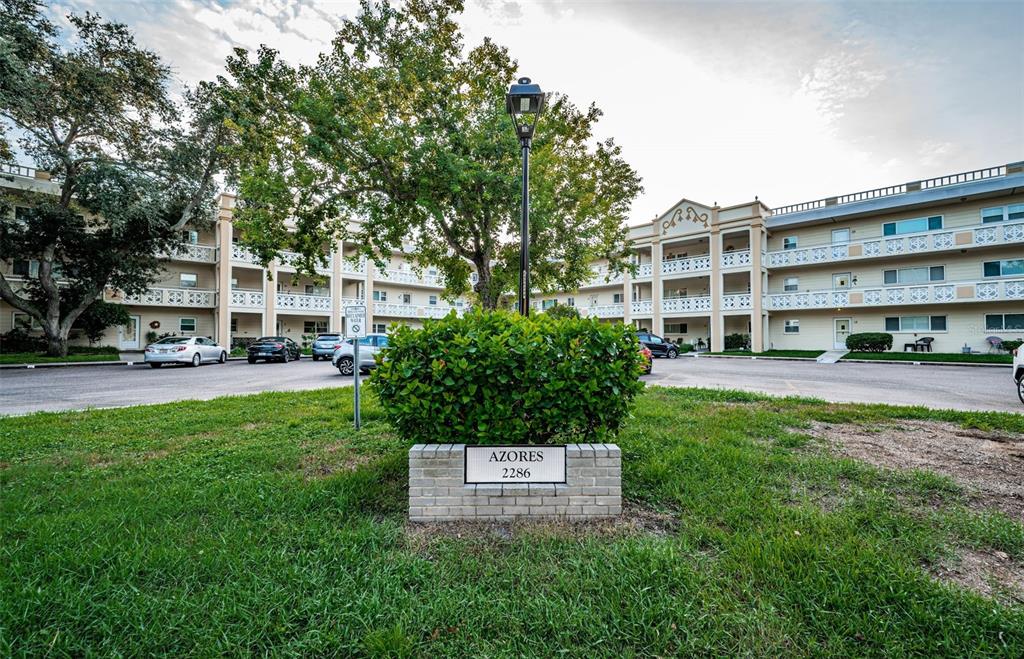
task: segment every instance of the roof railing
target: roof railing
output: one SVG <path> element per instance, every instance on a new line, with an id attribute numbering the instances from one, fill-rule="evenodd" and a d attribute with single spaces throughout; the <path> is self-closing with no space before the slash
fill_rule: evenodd
<path id="1" fill-rule="evenodd" d="M 776 216 L 817 209 L 829 206 L 834 206 L 887 197 L 928 189 L 1005 176 L 1007 172 L 1007 166 L 997 166 L 896 185 L 790 205 L 772 209 L 771 215 Z"/>
<path id="2" fill-rule="evenodd" d="M 30 178 L 36 178 L 36 168 L 19 165 L 14 163 L 0 162 L 0 175 L 4 174 Z"/>

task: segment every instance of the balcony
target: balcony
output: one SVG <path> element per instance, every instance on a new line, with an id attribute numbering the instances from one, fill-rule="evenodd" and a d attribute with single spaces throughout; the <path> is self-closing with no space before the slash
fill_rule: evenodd
<path id="1" fill-rule="evenodd" d="M 287 250 L 280 252 L 279 263 L 279 267 L 295 269 L 295 263 L 303 258 L 299 253 Z M 332 270 L 333 262 L 333 255 L 326 255 L 326 265 L 317 261 L 315 269 L 319 274 L 330 275 Z"/>
<path id="2" fill-rule="evenodd" d="M 663 298 L 662 303 L 662 314 L 685 314 L 694 313 L 705 314 L 710 313 L 712 306 L 710 296 L 694 296 L 690 297 L 673 297 Z"/>
<path id="3" fill-rule="evenodd" d="M 229 300 L 229 305 L 234 308 L 263 310 L 265 306 L 265 294 L 261 291 L 253 291 L 234 289 L 230 291 Z"/>
<path id="4" fill-rule="evenodd" d="M 583 315 L 601 318 L 614 318 L 623 316 L 624 306 L 620 303 L 616 304 L 611 304 L 591 306 L 585 310 L 587 312 Z"/>
<path id="5" fill-rule="evenodd" d="M 726 294 L 722 296 L 722 302 L 721 307 L 722 311 L 749 310 L 752 308 L 751 293 L 741 293 L 739 294 Z"/>
<path id="6" fill-rule="evenodd" d="M 351 259 L 346 258 L 342 260 L 342 275 L 353 275 L 359 277 L 365 277 L 366 273 L 366 259 L 361 257 L 357 263 L 353 263 Z"/>
<path id="7" fill-rule="evenodd" d="M 638 265 L 636 278 L 637 280 L 644 279 L 648 279 L 653 276 L 654 264 L 652 263 L 642 263 Z"/>
<path id="8" fill-rule="evenodd" d="M 847 290 L 817 291 L 790 293 L 774 293 L 767 296 L 766 308 L 773 311 L 799 309 L 813 309 L 925 304 L 939 304 L 963 302 L 1024 300 L 1024 278 L 1000 280 L 957 282 L 901 286 L 867 287 Z"/>
<path id="9" fill-rule="evenodd" d="M 738 268 L 749 268 L 751 264 L 751 253 L 749 249 L 739 251 L 727 252 L 720 255 L 720 264 L 723 269 Z"/>
<path id="10" fill-rule="evenodd" d="M 592 267 L 593 276 L 589 281 L 583 284 L 580 288 L 586 288 L 622 284 L 624 278 L 622 273 L 610 273 L 606 266 Z"/>
<path id="11" fill-rule="evenodd" d="M 986 246 L 999 246 L 1024 243 L 1024 222 L 1017 221 L 985 224 L 896 236 L 880 237 L 857 240 L 848 243 L 814 246 L 800 249 L 772 251 L 767 254 L 767 267 L 784 267 L 836 262 L 957 250 Z"/>
<path id="12" fill-rule="evenodd" d="M 430 305 L 420 306 L 409 304 L 392 303 L 382 302 L 374 302 L 373 312 L 375 316 L 412 318 L 440 318 L 445 316 L 449 313 L 454 310 L 461 315 L 462 311 L 460 308 L 446 305 Z"/>
<path id="13" fill-rule="evenodd" d="M 435 274 L 425 273 L 421 276 L 412 271 L 389 269 L 375 272 L 375 281 L 386 283 L 402 284 L 435 288 L 444 288 L 439 276 Z"/>
<path id="14" fill-rule="evenodd" d="M 324 313 L 330 313 L 331 309 L 331 298 L 328 296 L 320 296 L 280 292 L 276 292 L 276 308 L 278 312 L 295 311 L 308 311 Z"/>
<path id="15" fill-rule="evenodd" d="M 711 268 L 711 260 L 710 255 L 703 255 L 694 257 L 664 260 L 661 265 L 661 272 L 662 276 L 675 275 L 684 275 L 696 273 L 703 273 L 710 272 Z"/>
<path id="16" fill-rule="evenodd" d="M 653 312 L 653 300 L 647 299 L 649 300 L 636 300 L 631 303 L 631 314 L 639 316 L 644 315 L 651 315 Z"/>
<path id="17" fill-rule="evenodd" d="M 162 257 L 174 260 L 207 263 L 216 263 L 216 248 L 212 246 L 202 245 L 187 243 L 180 243 L 168 252 L 161 255 Z"/>
<path id="18" fill-rule="evenodd" d="M 260 265 L 259 261 L 255 255 L 248 249 L 237 244 L 231 244 L 231 260 L 256 265 Z"/>
<path id="19" fill-rule="evenodd" d="M 131 295 L 125 294 L 122 299 L 123 303 L 135 305 L 184 307 L 195 308 L 211 308 L 215 306 L 216 292 L 212 290 L 173 288 L 153 288 L 139 295 Z"/>

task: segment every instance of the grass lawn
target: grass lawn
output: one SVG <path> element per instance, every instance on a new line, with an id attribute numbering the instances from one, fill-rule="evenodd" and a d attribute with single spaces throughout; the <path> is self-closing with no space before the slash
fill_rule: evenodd
<path id="1" fill-rule="evenodd" d="M 0 655 L 290 654 L 352 656 L 549 656 L 559 653 L 590 657 L 709 655 L 1023 655 L 1024 605 L 981 596 L 929 574 L 965 549 L 1005 553 L 1009 561 L 1024 561 L 1024 526 L 1002 514 L 976 510 L 953 480 L 928 473 L 883 471 L 824 451 L 805 433 L 812 421 L 869 424 L 895 419 L 941 419 L 972 428 L 1024 432 L 1024 414 L 938 412 L 915 408 L 831 404 L 723 391 L 651 388 L 639 398 L 634 417 L 620 436 L 628 514 L 660 520 L 653 528 L 547 525 L 486 532 L 469 528 L 447 533 L 405 524 L 407 444 L 388 430 L 372 397 L 367 395 L 362 432 L 351 430 L 351 391 L 335 390 L 280 393 L 134 408 L 0 418 Z"/>
<path id="2" fill-rule="evenodd" d="M 0 364 L 30 364 L 105 361 L 119 361 L 119 354 L 115 352 L 96 352 L 81 354 L 70 353 L 65 357 L 53 357 L 37 353 L 0 353 Z"/>
<path id="3" fill-rule="evenodd" d="M 810 358 L 815 359 L 826 351 L 821 350 L 771 350 L 757 353 L 749 351 L 728 351 L 704 353 L 714 355 L 738 356 L 781 357 Z"/>
<path id="4" fill-rule="evenodd" d="M 850 352 L 841 359 L 885 360 L 906 361 L 933 362 L 989 363 L 1012 364 L 1012 355 L 1006 354 L 974 354 L 952 353 L 941 353 L 871 352 Z"/>

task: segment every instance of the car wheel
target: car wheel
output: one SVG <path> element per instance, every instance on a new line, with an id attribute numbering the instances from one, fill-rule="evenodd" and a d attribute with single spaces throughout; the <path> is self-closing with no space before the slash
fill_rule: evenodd
<path id="1" fill-rule="evenodd" d="M 191 363 L 192 367 L 196 367 L 200 366 L 201 362 L 201 358 L 198 352 L 193 357 Z"/>
<path id="2" fill-rule="evenodd" d="M 678 354 L 678 352 L 676 349 L 672 348 L 667 351 L 666 355 L 669 359 L 673 359 L 677 358 Z"/>
<path id="3" fill-rule="evenodd" d="M 1024 403 L 1024 373 L 1017 381 L 1018 387 L 1018 396 L 1021 402 Z"/>
<path id="4" fill-rule="evenodd" d="M 317 362 L 315 361 L 319 361 L 319 358 L 316 354 L 312 355 L 312 361 Z"/>
<path id="5" fill-rule="evenodd" d="M 227 353 L 223 351 L 222 352 L 219 357 L 218 362 L 218 363 L 222 364 L 226 363 L 227 359 Z"/>
<path id="6" fill-rule="evenodd" d="M 282 359 L 283 363 L 287 363 L 290 361 L 290 357 L 289 353 L 286 348 L 283 353 Z"/>
<path id="7" fill-rule="evenodd" d="M 160 363 L 154 363 L 156 362 L 148 364 L 153 368 L 156 369 L 161 367 L 163 365 Z"/>
<path id="8" fill-rule="evenodd" d="M 252 357 L 248 357 L 247 360 L 248 364 L 255 364 L 257 360 L 256 359 Z"/>
<path id="9" fill-rule="evenodd" d="M 350 357 L 341 357 L 338 362 L 338 369 L 342 376 L 349 376 L 353 375 L 354 369 L 354 360 Z"/>

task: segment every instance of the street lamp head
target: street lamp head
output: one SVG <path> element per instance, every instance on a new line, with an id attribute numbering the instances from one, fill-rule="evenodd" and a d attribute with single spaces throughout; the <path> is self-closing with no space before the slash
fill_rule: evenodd
<path id="1" fill-rule="evenodd" d="M 536 125 L 543 110 L 545 99 L 545 95 L 537 84 L 532 83 L 529 77 L 519 78 L 516 84 L 511 85 L 506 98 L 506 108 L 513 121 L 517 135 L 521 141 L 527 144 L 532 139 Z"/>

